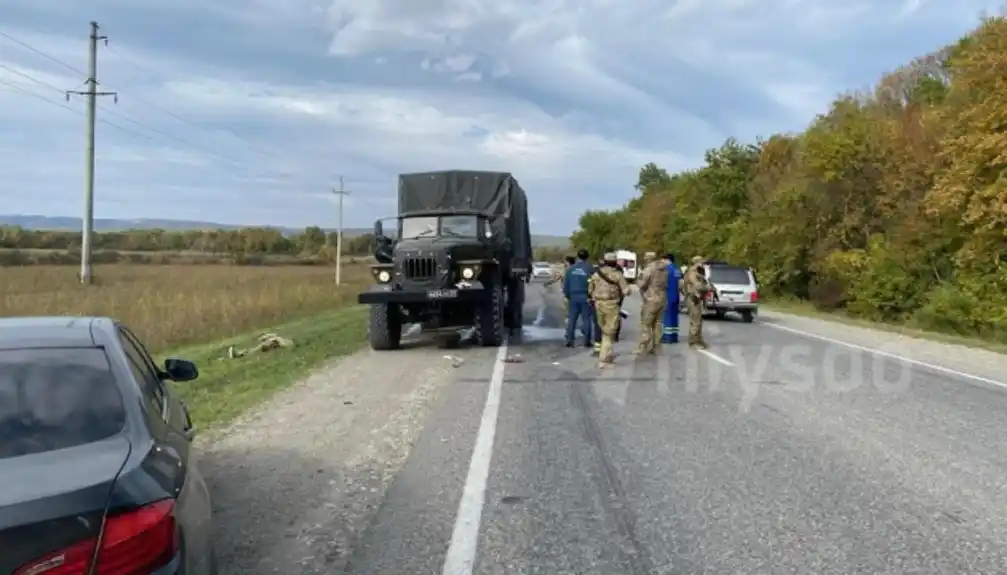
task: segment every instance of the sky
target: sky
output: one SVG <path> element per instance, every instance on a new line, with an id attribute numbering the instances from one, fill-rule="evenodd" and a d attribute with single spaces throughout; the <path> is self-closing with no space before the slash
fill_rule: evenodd
<path id="1" fill-rule="evenodd" d="M 86 90 L 89 21 L 97 21 L 109 43 L 98 47 L 98 90 L 117 94 L 99 98 L 96 131 L 95 217 L 181 219 L 231 224 L 333 227 L 339 218 L 333 191 L 342 176 L 346 191 L 343 219 L 347 227 L 369 227 L 375 219 L 395 215 L 397 173 L 446 169 L 511 171 L 529 194 L 533 233 L 569 235 L 584 209 L 616 209 L 632 197 L 639 169 L 650 161 L 673 172 L 698 166 L 705 151 L 733 136 L 743 141 L 804 128 L 840 92 L 869 87 L 886 72 L 957 39 L 1000 4 L 977 0 L 282 0 L 5 0 L 0 6 L 0 214 L 81 215 L 85 183 L 86 127 L 83 98 L 63 92 Z"/>

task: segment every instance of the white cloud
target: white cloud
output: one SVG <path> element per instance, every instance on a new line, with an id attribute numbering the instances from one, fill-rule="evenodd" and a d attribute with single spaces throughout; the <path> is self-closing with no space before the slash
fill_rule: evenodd
<path id="1" fill-rule="evenodd" d="M 829 0 L 541 0 L 413 0 L 222 0 L 210 3 L 187 0 L 92 0 L 85 9 L 59 0 L 15 0 L 0 7 L 6 32 L 52 57 L 48 59 L 0 36 L 0 83 L 0 114 L 7 129 L 0 136 L 5 210 L 76 214 L 83 170 L 82 101 L 66 102 L 60 90 L 82 90 L 87 20 L 98 17 L 111 45 L 100 49 L 101 89 L 119 91 L 119 104 L 104 98 L 98 113 L 98 213 L 128 217 L 151 216 L 283 224 L 328 223 L 334 216 L 328 191 L 340 173 L 355 192 L 347 213 L 349 224 L 362 227 L 393 210 L 396 172 L 445 168 L 512 170 L 530 192 L 537 232 L 568 232 L 583 208 L 619 205 L 629 197 L 640 165 L 652 161 L 672 170 L 690 165 L 729 135 L 743 139 L 804 126 L 840 90 L 867 86 L 886 70 L 954 39 L 970 26 L 986 0 L 833 1 Z"/>

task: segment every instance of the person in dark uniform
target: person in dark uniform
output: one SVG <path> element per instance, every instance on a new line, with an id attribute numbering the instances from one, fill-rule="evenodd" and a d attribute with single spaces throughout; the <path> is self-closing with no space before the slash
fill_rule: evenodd
<path id="1" fill-rule="evenodd" d="M 577 252 L 577 262 L 567 270 L 563 282 L 563 293 L 569 304 L 566 334 L 566 343 L 567 347 L 573 347 L 578 321 L 582 321 L 585 347 L 590 347 L 592 342 L 592 326 L 595 322 L 588 295 L 588 280 L 594 273 L 594 268 L 588 260 L 589 254 L 587 250 L 582 249 Z"/>

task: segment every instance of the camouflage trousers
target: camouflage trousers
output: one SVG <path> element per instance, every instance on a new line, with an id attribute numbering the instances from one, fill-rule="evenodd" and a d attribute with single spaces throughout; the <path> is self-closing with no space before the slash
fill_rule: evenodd
<path id="1" fill-rule="evenodd" d="M 601 332 L 601 344 L 599 352 L 599 365 L 610 364 L 615 360 L 612 351 L 614 337 L 618 329 L 620 320 L 620 308 L 617 300 L 595 301 L 595 311 Z"/>
<path id="2" fill-rule="evenodd" d="M 653 301 L 651 302 L 644 302 L 641 313 L 640 339 L 636 350 L 638 354 L 654 354 L 663 334 L 663 316 L 666 305 L 665 301 Z"/>
<path id="3" fill-rule="evenodd" d="M 706 346 L 703 336 L 702 330 L 703 318 L 703 307 L 700 299 L 693 297 L 687 297 L 686 300 L 688 310 L 689 322 L 688 344 L 691 346 Z"/>

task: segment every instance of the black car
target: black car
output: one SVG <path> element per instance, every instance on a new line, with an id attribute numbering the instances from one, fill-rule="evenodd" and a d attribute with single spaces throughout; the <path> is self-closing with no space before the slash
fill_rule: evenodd
<path id="1" fill-rule="evenodd" d="M 195 464 L 192 442 L 195 430 L 184 405 L 166 382 L 197 379 L 197 367 L 187 360 L 169 359 L 159 368 L 134 334 L 109 318 L 49 317 L 0 318 L 0 575 L 211 575 L 216 572 L 212 544 L 212 517 L 208 489 Z"/>

